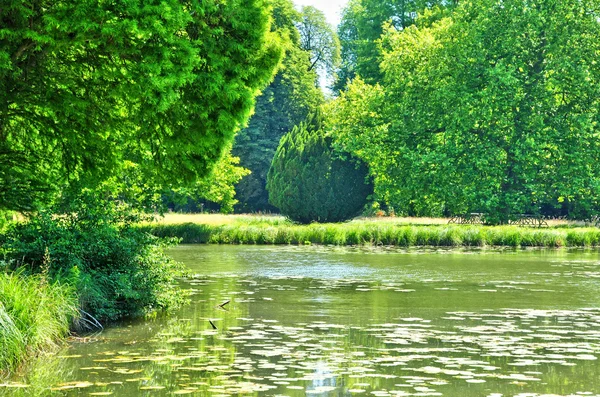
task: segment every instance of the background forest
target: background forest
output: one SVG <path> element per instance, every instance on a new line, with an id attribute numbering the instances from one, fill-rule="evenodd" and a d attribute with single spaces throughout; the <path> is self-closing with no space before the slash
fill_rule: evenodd
<path id="1" fill-rule="evenodd" d="M 533 1 L 424 2 L 404 0 L 351 0 L 344 10 L 336 33 L 325 21 L 323 14 L 308 6 L 297 12 L 290 2 L 275 1 L 274 12 L 277 29 L 288 38 L 284 58 L 274 79 L 257 99 L 257 106 L 248 126 L 237 134 L 232 152 L 250 173 L 234 183 L 236 195 L 231 194 L 217 206 L 206 203 L 206 209 L 231 211 L 233 202 L 235 212 L 279 212 L 268 199 L 267 174 L 281 138 L 320 108 L 324 119 L 323 134 L 329 137 L 338 157 L 366 163 L 375 188 L 365 208 L 380 208 L 395 214 L 413 216 L 450 216 L 471 213 L 485 213 L 490 223 L 503 223 L 520 214 L 590 219 L 598 213 L 599 174 L 598 163 L 598 39 L 598 1 Z M 198 200 L 189 198 L 186 206 L 170 206 L 174 209 L 198 210 Z M 318 87 L 323 74 L 328 74 L 331 87 Z"/>

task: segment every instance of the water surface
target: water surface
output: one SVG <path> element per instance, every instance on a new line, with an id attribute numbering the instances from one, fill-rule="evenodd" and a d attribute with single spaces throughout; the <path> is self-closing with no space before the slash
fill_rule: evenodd
<path id="1" fill-rule="evenodd" d="M 71 344 L 57 356 L 41 359 L 8 387 L 0 387 L 0 395 L 22 394 L 149 396 L 189 394 L 201 395 L 338 396 L 600 396 L 600 258 L 597 251 L 408 251 L 318 247 L 180 246 L 171 255 L 188 265 L 194 277 L 181 283 L 183 288 L 193 288 L 192 304 L 167 317 L 130 323 Z"/>

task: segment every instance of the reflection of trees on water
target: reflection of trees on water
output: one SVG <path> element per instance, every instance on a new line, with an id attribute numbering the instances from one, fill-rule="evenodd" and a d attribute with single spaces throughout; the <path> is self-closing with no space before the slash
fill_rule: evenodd
<path id="1" fill-rule="evenodd" d="M 5 380 L 0 379 L 0 383 L 6 382 L 27 385 L 27 388 L 15 387 L 6 388 L 0 386 L 0 396 L 13 396 L 17 397 L 34 396 L 43 396 L 49 394 L 50 388 L 56 384 L 57 379 L 67 379 L 73 377 L 73 369 L 60 365 L 63 360 L 57 355 L 44 355 L 31 360 L 9 379 Z"/>
<path id="2" fill-rule="evenodd" d="M 323 392 L 321 393 L 327 394 L 337 388 L 337 376 L 328 365 L 326 361 L 318 361 L 312 365 L 314 373 L 311 376 L 312 380 L 308 381 L 306 387 L 307 392 L 313 395 L 318 395 L 319 390 Z"/>
<path id="3" fill-rule="evenodd" d="M 525 392 L 559 394 L 600 390 L 600 379 L 590 375 L 600 373 L 599 360 L 564 359 L 564 363 L 535 363 L 518 366 L 519 360 L 538 359 L 558 354 L 574 356 L 583 352 L 589 356 L 600 352 L 600 311 L 536 311 L 516 309 L 445 313 L 408 319 L 401 306 L 414 296 L 393 290 L 405 287 L 389 282 L 370 282 L 351 280 L 277 279 L 227 277 L 197 277 L 190 282 L 197 291 L 190 305 L 171 315 L 110 329 L 95 343 L 75 344 L 64 354 L 82 356 L 63 359 L 53 358 L 46 364 L 33 365 L 27 376 L 30 389 L 8 391 L 0 388 L 0 395 L 43 395 L 51 387 L 66 382 L 87 381 L 95 384 L 78 392 L 114 391 L 116 395 L 170 395 L 175 391 L 194 388 L 199 394 L 266 395 L 283 394 L 291 396 L 317 395 L 338 396 L 354 395 L 348 390 L 418 392 L 417 387 L 450 396 L 487 395 L 485 391 L 512 395 Z M 540 381 L 506 377 L 514 372 Z M 207 320 L 212 318 L 218 329 L 214 331 Z M 218 306 L 226 300 L 232 301 L 223 309 Z M 482 380 L 486 383 L 469 383 L 468 379 Z M 145 392 L 140 388 L 165 387 Z M 76 389 L 61 394 L 76 395 Z M 467 293 L 482 295 L 472 288 Z M 427 293 L 433 296 L 432 285 Z"/>

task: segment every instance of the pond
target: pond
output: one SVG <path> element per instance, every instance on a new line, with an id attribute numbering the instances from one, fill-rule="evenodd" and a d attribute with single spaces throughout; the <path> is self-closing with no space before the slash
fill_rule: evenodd
<path id="1" fill-rule="evenodd" d="M 538 250 L 526 251 L 437 251 L 315 247 L 179 246 L 171 254 L 190 268 L 194 276 L 182 283 L 184 288 L 193 288 L 192 303 L 171 316 L 124 324 L 72 343 L 57 355 L 40 359 L 29 368 L 26 377 L 13 379 L 12 387 L 0 387 L 0 395 L 78 395 L 157 396 L 187 394 L 219 396 L 238 395 L 299 396 L 579 396 L 600 395 L 600 258 L 597 251 Z"/>

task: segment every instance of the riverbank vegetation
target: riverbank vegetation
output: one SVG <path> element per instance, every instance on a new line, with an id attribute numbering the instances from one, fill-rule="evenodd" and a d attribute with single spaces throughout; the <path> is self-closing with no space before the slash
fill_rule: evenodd
<path id="1" fill-rule="evenodd" d="M 82 332 L 98 331 L 105 325 L 124 318 L 145 316 L 176 307 L 187 301 L 187 293 L 176 286 L 176 278 L 184 274 L 181 266 L 163 252 L 175 242 L 171 239 L 159 239 L 135 227 L 136 223 L 146 218 L 117 200 L 105 200 L 94 191 L 83 191 L 78 197 L 59 202 L 50 208 L 41 211 L 24 221 L 10 224 L 1 236 L 0 293 L 0 375 L 16 368 L 23 358 L 57 346 L 62 338 L 68 335 L 69 331 Z"/>
<path id="2" fill-rule="evenodd" d="M 44 274 L 50 279 L 73 286 L 77 292 L 80 309 L 102 323 L 110 322 L 124 318 L 142 316 L 179 305 L 184 299 L 183 293 L 176 288 L 174 279 L 182 274 L 182 267 L 163 253 L 163 249 L 173 244 L 172 240 L 159 239 L 136 228 L 135 224 L 147 218 L 126 204 L 100 198 L 96 192 L 88 190 L 74 198 L 69 197 L 47 210 L 41 211 L 24 222 L 13 224 L 4 235 L 2 244 L 5 266 L 9 271 L 18 271 L 28 274 Z"/>
<path id="3" fill-rule="evenodd" d="M 78 315 L 78 307 L 77 298 L 74 288 L 68 285 L 50 282 L 47 273 L 33 276 L 11 273 L 4 273 L 0 271 L 0 368 L 5 372 L 15 370 L 24 357 L 32 356 L 58 345 L 64 337 L 68 335 L 72 322 Z"/>
<path id="4" fill-rule="evenodd" d="M 180 238 L 184 243 L 233 244 L 292 244 L 361 245 L 411 247 L 484 247 L 488 246 L 501 247 L 544 247 L 548 248 L 569 247 L 600 247 L 600 229 L 593 227 L 582 227 L 562 221 L 555 221 L 555 226 L 547 228 L 530 228 L 514 226 L 447 225 L 447 220 L 437 219 L 429 220 L 425 223 L 417 218 L 409 220 L 377 219 L 359 219 L 345 223 L 314 224 L 307 225 L 295 224 L 280 217 L 243 216 L 221 217 L 212 220 L 210 216 L 190 216 L 195 222 L 173 223 L 167 216 L 167 221 L 143 225 L 140 229 L 161 237 Z M 178 215 L 175 220 L 181 221 L 186 218 Z"/>

